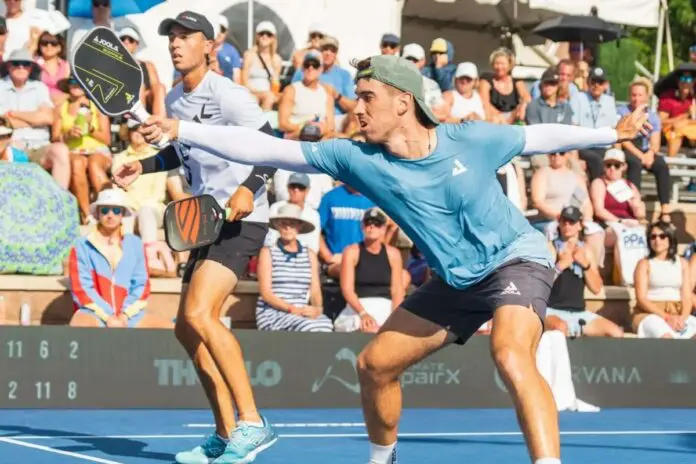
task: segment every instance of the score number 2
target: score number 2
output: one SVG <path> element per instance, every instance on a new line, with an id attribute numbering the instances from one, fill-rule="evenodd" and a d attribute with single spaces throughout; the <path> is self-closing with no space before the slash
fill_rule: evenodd
<path id="1" fill-rule="evenodd" d="M 36 400 L 51 400 L 51 381 L 40 381 L 34 383 L 35 393 Z M 20 384 L 16 381 L 10 381 L 8 384 L 8 400 L 17 400 L 17 392 Z M 77 382 L 73 381 L 69 381 L 67 389 L 67 398 L 74 401 L 77 397 Z"/>
<path id="2" fill-rule="evenodd" d="M 22 359 L 24 352 L 24 343 L 20 340 L 9 340 L 7 343 L 7 355 L 9 359 Z M 41 359 L 48 359 L 50 355 L 50 346 L 48 340 L 42 340 L 39 344 L 39 355 Z M 68 354 L 70 360 L 77 360 L 79 352 L 79 343 L 73 340 L 69 343 Z"/>

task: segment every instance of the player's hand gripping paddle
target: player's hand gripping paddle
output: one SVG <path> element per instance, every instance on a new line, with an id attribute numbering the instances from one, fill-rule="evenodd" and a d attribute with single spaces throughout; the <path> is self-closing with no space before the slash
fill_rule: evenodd
<path id="1" fill-rule="evenodd" d="M 144 123 L 150 116 L 143 106 L 140 100 L 140 91 L 143 81 L 142 71 L 138 63 L 124 46 L 113 30 L 100 26 L 91 30 L 79 43 L 75 48 L 71 62 L 72 73 L 87 95 L 104 114 L 114 117 L 128 113 L 138 121 Z M 168 140 L 164 139 L 156 145 L 162 149 L 167 145 Z"/>
<path id="2" fill-rule="evenodd" d="M 211 244 L 217 240 L 224 223 L 231 210 L 221 208 L 213 196 L 204 194 L 169 203 L 164 212 L 164 221 L 165 237 L 168 244 L 174 251 L 184 251 L 191 250 Z"/>

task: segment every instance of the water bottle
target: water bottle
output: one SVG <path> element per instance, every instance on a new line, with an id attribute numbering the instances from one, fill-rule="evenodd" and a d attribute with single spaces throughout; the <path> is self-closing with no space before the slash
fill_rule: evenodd
<path id="1" fill-rule="evenodd" d="M 23 303 L 20 308 L 20 325 L 23 326 L 30 326 L 31 324 L 31 308 L 29 304 L 27 303 Z"/>
<path id="2" fill-rule="evenodd" d="M 90 112 L 89 105 L 82 104 L 79 109 L 76 116 L 74 123 L 76 127 L 80 128 L 83 136 L 88 135 L 89 133 L 89 122 L 87 116 Z"/>

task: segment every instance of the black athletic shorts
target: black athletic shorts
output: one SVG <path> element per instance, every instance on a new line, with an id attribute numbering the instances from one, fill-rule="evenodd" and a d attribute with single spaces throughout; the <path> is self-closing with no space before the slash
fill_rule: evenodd
<path id="1" fill-rule="evenodd" d="M 491 319 L 495 310 L 504 305 L 516 305 L 533 308 L 543 322 L 553 281 L 554 272 L 552 268 L 532 262 L 517 259 L 504 264 L 476 285 L 462 290 L 455 289 L 436 276 L 419 288 L 401 304 L 405 309 L 450 331 L 459 337 L 456 343 L 463 344 L 479 329 L 481 325 Z"/>
<path id="2" fill-rule="evenodd" d="M 250 259 L 258 254 L 263 246 L 269 224 L 255 222 L 237 221 L 235 222 L 225 222 L 218 238 L 213 244 L 191 251 L 187 265 L 182 279 L 182 283 L 189 283 L 196 263 L 202 260 L 209 260 L 217 262 L 234 272 L 238 279 L 242 279 Z"/>

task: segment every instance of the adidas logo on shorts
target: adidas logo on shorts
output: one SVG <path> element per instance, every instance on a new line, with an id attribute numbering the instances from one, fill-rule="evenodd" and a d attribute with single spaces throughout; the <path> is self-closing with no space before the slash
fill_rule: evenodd
<path id="1" fill-rule="evenodd" d="M 521 295 L 521 294 L 515 284 L 511 281 L 507 287 L 503 290 L 500 295 Z"/>

